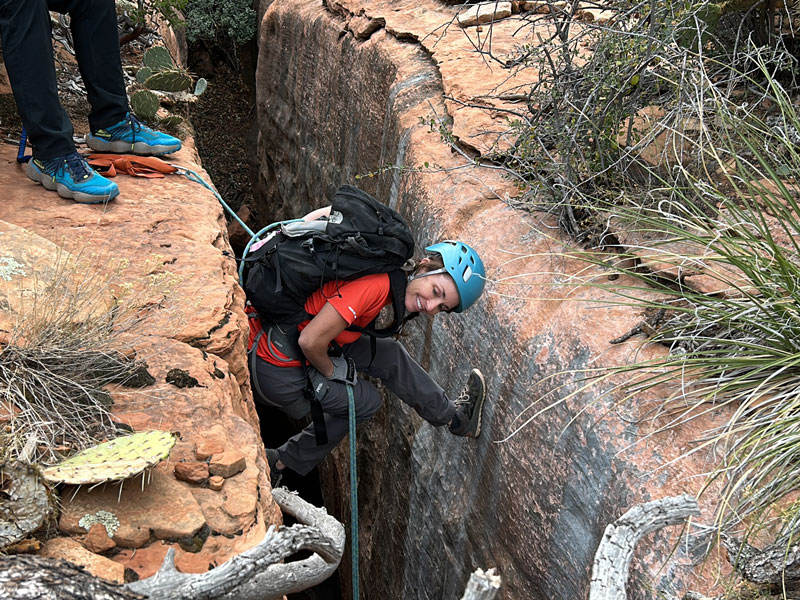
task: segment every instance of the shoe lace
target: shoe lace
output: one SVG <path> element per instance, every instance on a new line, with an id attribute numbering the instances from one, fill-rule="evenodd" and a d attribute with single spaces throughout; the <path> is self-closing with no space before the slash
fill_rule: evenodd
<path id="1" fill-rule="evenodd" d="M 470 405 L 471 401 L 469 392 L 469 388 L 466 384 L 457 398 L 453 402 L 456 408 L 461 408 Z"/>
<path id="2" fill-rule="evenodd" d="M 130 124 L 132 130 L 134 134 L 142 130 L 143 126 L 139 120 L 131 113 L 129 113 L 127 120 Z"/>
<path id="3" fill-rule="evenodd" d="M 86 161 L 81 155 L 76 152 L 74 152 L 60 159 L 55 159 L 60 162 L 54 170 L 55 174 L 66 168 L 71 174 L 73 181 L 81 181 L 91 176 L 91 171 Z"/>

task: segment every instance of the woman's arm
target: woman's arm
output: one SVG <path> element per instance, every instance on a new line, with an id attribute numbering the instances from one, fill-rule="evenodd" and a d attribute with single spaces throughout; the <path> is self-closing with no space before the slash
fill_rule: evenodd
<path id="1" fill-rule="evenodd" d="M 311 221 L 316 220 L 322 217 L 326 217 L 330 216 L 331 206 L 327 206 L 313 211 L 309 213 L 303 217 L 303 221 Z"/>
<path id="2" fill-rule="evenodd" d="M 301 332 L 298 342 L 301 350 L 312 365 L 326 377 L 333 375 L 334 367 L 328 355 L 329 343 L 347 327 L 347 321 L 327 302 L 320 311 Z"/>

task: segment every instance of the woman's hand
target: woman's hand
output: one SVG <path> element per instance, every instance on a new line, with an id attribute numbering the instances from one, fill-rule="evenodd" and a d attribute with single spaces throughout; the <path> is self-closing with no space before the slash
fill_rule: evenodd
<path id="1" fill-rule="evenodd" d="M 330 378 L 334 372 L 334 366 L 328 354 L 329 345 L 347 326 L 347 321 L 327 302 L 320 311 L 301 332 L 298 342 L 301 350 L 312 365 L 326 377 Z"/>

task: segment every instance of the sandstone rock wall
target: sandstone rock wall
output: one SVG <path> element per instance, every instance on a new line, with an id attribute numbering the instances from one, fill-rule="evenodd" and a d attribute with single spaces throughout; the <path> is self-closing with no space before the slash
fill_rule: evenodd
<path id="1" fill-rule="evenodd" d="M 60 489 L 59 537 L 72 536 L 66 541 L 51 540 L 44 551 L 53 556 L 75 556 L 88 562 L 93 573 L 109 572 L 107 567 L 94 569 L 88 556 L 98 565 L 104 561 L 94 552 L 73 552 L 78 543 L 104 553 L 142 577 L 154 574 L 169 547 L 176 547 L 178 569 L 200 573 L 259 542 L 270 524 L 281 522 L 280 511 L 272 500 L 266 474 L 267 467 L 250 389 L 246 360 L 246 323 L 243 294 L 237 283 L 236 264 L 231 256 L 221 206 L 210 192 L 178 175 L 156 180 L 119 176 L 120 196 L 107 206 L 75 204 L 31 182 L 15 160 L 15 149 L 7 145 L 0 148 L 0 183 L 4 192 L 0 220 L 12 224 L 1 227 L 0 246 L 5 263 L 20 266 L 4 273 L 4 314 L 0 321 L 0 330 L 8 331 L 18 316 L 30 309 L 34 294 L 47 292 L 29 282 L 47 280 L 60 246 L 77 257 L 75 279 L 89 282 L 99 276 L 105 294 L 117 298 L 133 296 L 140 319 L 127 332 L 121 348 L 146 361 L 156 383 L 140 389 L 111 387 L 114 417 L 136 430 L 164 429 L 180 436 L 168 460 L 161 463 L 143 482 L 138 478 L 122 485 Z M 205 484 L 176 480 L 175 465 L 184 462 L 196 464 L 213 453 L 222 462 L 234 462 L 243 469 L 228 470 L 223 489 L 215 492 Z M 88 515 L 93 518 L 102 510 L 113 514 L 118 524 L 99 550 L 80 521 Z M 189 138 L 184 150 L 169 159 L 199 172 L 208 181 Z"/>
<path id="2" fill-rule="evenodd" d="M 428 124 L 433 117 L 448 124 L 466 152 L 482 152 L 501 142 L 497 133 L 507 122 L 480 106 L 489 91 L 496 95 L 522 82 L 475 51 L 476 30 L 464 31 L 453 24 L 458 7 L 424 1 L 274 1 L 262 18 L 257 80 L 261 211 L 271 211 L 273 219 L 293 217 L 327 203 L 340 183 L 356 183 L 404 213 L 422 247 L 443 237 L 463 239 L 479 248 L 490 273 L 489 293 L 467 314 L 417 320 L 404 339 L 409 349 L 450 394 L 457 395 L 471 366 L 482 368 L 490 391 L 480 440 L 462 440 L 427 424 L 395 398 L 387 398 L 383 409 L 359 433 L 362 595 L 371 598 L 457 598 L 475 567 L 497 567 L 503 578 L 502 598 L 575 599 L 586 595 L 592 558 L 605 526 L 635 503 L 683 492 L 696 493 L 702 479 L 692 477 L 706 468 L 703 457 L 666 467 L 696 433 L 690 430 L 645 437 L 665 421 L 641 419 L 657 405 L 657 399 L 644 397 L 616 408 L 617 398 L 600 398 L 597 390 L 580 392 L 509 437 L 533 412 L 530 408 L 538 399 L 553 400 L 577 391 L 585 370 L 648 356 L 635 340 L 615 347 L 606 343 L 640 322 L 641 314 L 601 304 L 602 292 L 568 283 L 585 266 L 562 255 L 568 244 L 547 214 L 524 215 L 508 206 L 516 188 L 491 168 L 467 167 Z M 651 536 L 638 553 L 635 599 L 648 597 L 648 585 L 671 591 L 685 578 L 680 551 L 663 572 L 658 568 L 668 555 L 670 530 Z M 346 447 L 323 465 L 328 507 L 344 521 L 348 518 Z M 493 47 L 500 56 L 522 41 L 512 36 L 520 23 L 495 23 Z M 342 582 L 347 588 L 350 568 L 344 564 Z"/>

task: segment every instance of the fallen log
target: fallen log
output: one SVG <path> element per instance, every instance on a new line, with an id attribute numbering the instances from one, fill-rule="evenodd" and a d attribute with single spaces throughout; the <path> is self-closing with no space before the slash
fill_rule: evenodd
<path id="1" fill-rule="evenodd" d="M 729 561 L 740 575 L 747 581 L 758 584 L 774 586 L 785 586 L 790 589 L 797 589 L 800 585 L 800 542 L 796 541 L 792 542 L 788 536 L 784 536 L 762 550 L 728 535 L 722 534 L 721 541 L 727 552 Z"/>
<path id="2" fill-rule="evenodd" d="M 591 579 L 589 600 L 627 600 L 626 587 L 635 545 L 647 534 L 669 525 L 681 524 L 690 516 L 699 514 L 698 501 L 687 495 L 658 500 L 635 506 L 629 510 L 615 522 L 607 526 L 595 556 Z"/>
<path id="3" fill-rule="evenodd" d="M 461 600 L 493 600 L 499 591 L 501 584 L 501 580 L 500 576 L 496 574 L 494 569 L 489 569 L 485 572 L 479 568 L 471 575 L 464 594 Z"/>

